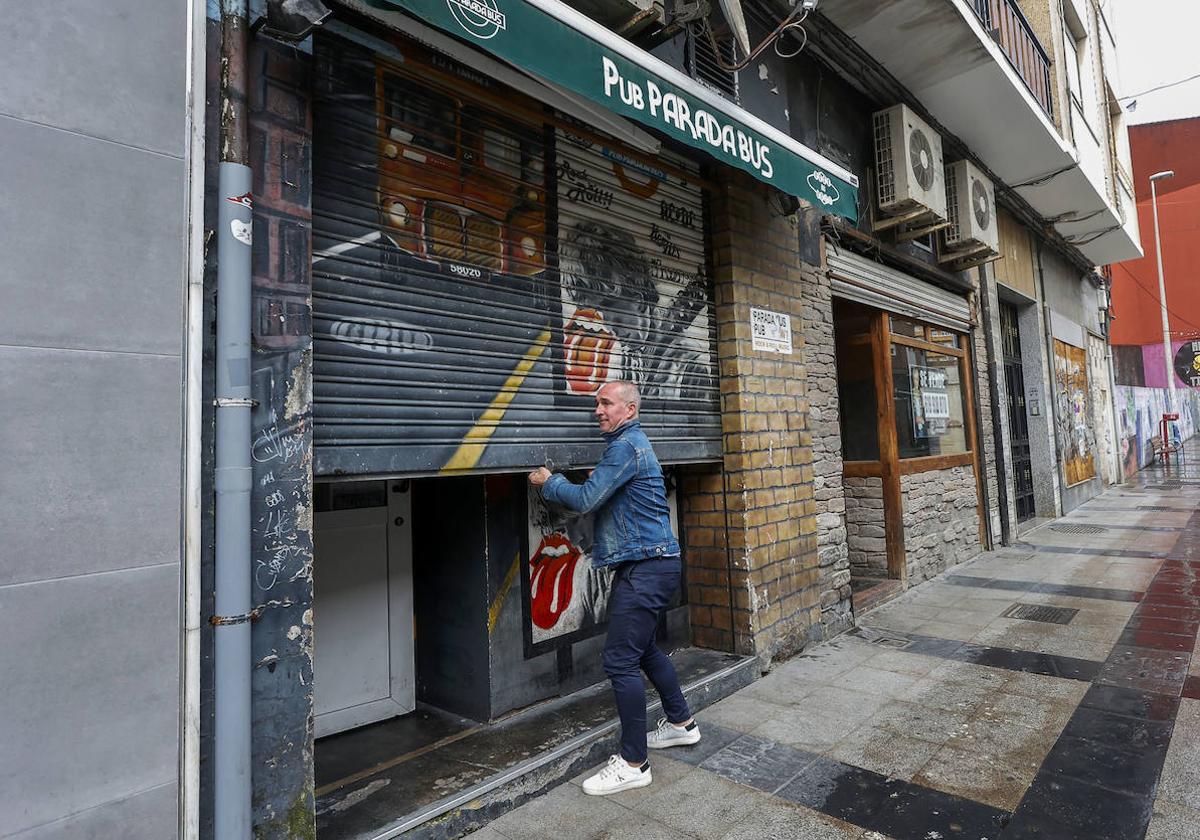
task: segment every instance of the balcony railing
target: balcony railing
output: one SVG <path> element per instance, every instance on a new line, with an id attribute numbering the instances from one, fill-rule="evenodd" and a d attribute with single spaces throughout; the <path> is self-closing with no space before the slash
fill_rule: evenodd
<path id="1" fill-rule="evenodd" d="M 1050 69 L 1050 58 L 1014 0 L 971 0 L 972 7 L 1004 52 L 1010 63 L 1047 114 L 1052 116 L 1052 85 Z"/>

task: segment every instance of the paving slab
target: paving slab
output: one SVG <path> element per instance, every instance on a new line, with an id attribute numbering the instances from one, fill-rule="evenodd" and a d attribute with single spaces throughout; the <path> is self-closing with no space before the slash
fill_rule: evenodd
<path id="1" fill-rule="evenodd" d="M 769 674 L 698 715 L 705 738 L 698 745 L 651 755 L 655 785 L 612 797 L 613 808 L 583 804 L 586 821 L 574 814 L 582 773 L 557 800 L 561 819 L 587 823 L 590 834 L 557 834 L 602 839 L 630 836 L 727 840 L 935 840 L 957 838 L 1000 840 L 1186 840 L 1200 837 L 1200 657 L 1194 657 L 1200 620 L 1200 549 L 1187 540 L 1200 521 L 1190 510 L 1162 511 L 1155 508 L 1200 505 L 1200 491 L 1186 502 L 1177 490 L 1153 490 L 1149 488 L 1112 490 L 1059 523 L 1112 525 L 1102 535 L 1073 535 L 1042 527 L 1024 535 L 1022 544 L 979 556 L 873 610 L 849 633 L 785 662 L 775 662 Z M 1019 604 L 1060 607 L 1077 611 L 1066 625 L 1002 617 L 1008 607 Z M 479 840 L 540 840 L 539 819 L 493 826 Z"/>
<path id="2" fill-rule="evenodd" d="M 685 835 L 703 840 L 717 840 L 752 817 L 760 801 L 758 792 L 709 772 L 698 769 L 669 784 L 656 788 L 655 793 L 634 805 L 633 810 Z"/>
<path id="3" fill-rule="evenodd" d="M 1173 735 L 1162 770 L 1159 786 L 1159 801 L 1165 800 L 1200 811 L 1200 700 L 1182 699 L 1179 703 Z"/>
<path id="4" fill-rule="evenodd" d="M 999 752 L 993 753 L 977 749 L 965 750 L 943 745 L 915 777 L 912 782 L 991 805 L 1008 812 L 1015 809 L 1037 772 L 1039 764 L 1035 757 L 1017 756 Z"/>
<path id="5" fill-rule="evenodd" d="M 1154 804 L 1149 826 L 1144 840 L 1200 840 L 1200 811 L 1163 800 L 1161 796 Z"/>

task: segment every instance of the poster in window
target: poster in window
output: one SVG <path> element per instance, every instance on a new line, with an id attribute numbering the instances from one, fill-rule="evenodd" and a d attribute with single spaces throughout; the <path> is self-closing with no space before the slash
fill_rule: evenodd
<path id="1" fill-rule="evenodd" d="M 950 403 L 947 385 L 947 374 L 944 369 L 924 366 L 910 365 L 909 369 L 912 392 L 911 402 L 914 428 L 914 437 L 919 438 L 939 437 L 947 433 L 950 419 Z"/>

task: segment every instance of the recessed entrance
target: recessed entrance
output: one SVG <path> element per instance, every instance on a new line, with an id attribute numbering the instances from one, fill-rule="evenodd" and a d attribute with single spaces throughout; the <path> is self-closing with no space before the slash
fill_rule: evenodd
<path id="1" fill-rule="evenodd" d="M 314 637 L 314 725 L 316 738 L 411 712 L 415 707 L 411 509 L 410 482 L 399 480 L 317 484 L 314 489 L 316 511 L 314 523 L 314 616 L 318 617 Z"/>
<path id="2" fill-rule="evenodd" d="M 1018 523 L 1027 521 L 1035 516 L 1035 499 L 1028 416 L 1027 411 L 1019 325 L 1017 307 L 1002 301 L 999 306 L 1011 449 L 1012 473 L 1015 491 L 1014 498 L 1016 517 Z"/>
<path id="3" fill-rule="evenodd" d="M 914 317 L 892 314 L 857 301 L 834 297 L 833 308 L 847 540 L 854 610 L 859 614 L 902 590 L 910 578 L 926 579 L 978 552 L 981 539 L 976 438 L 967 335 Z"/>

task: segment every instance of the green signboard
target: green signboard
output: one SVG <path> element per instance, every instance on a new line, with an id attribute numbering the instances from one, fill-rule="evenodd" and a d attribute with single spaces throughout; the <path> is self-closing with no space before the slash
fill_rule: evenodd
<path id="1" fill-rule="evenodd" d="M 808 201 L 829 212 L 857 220 L 857 177 L 700 85 L 682 73 L 636 47 L 557 0 L 385 0 L 444 30 L 475 44 L 514 65 L 535 74 L 744 171 L 782 191 Z"/>

